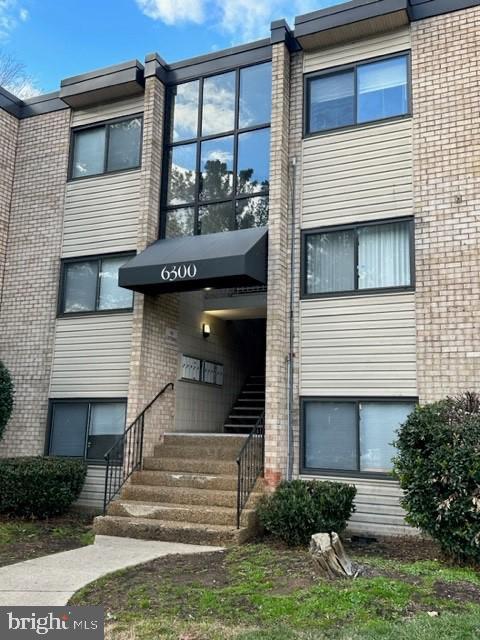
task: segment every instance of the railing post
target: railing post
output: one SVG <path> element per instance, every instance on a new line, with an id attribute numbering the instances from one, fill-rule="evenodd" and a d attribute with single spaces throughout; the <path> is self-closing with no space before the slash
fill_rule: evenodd
<path id="1" fill-rule="evenodd" d="M 240 458 L 237 458 L 237 515 L 237 529 L 240 529 L 240 524 L 241 504 L 241 462 Z"/>
<path id="2" fill-rule="evenodd" d="M 107 495 L 108 489 L 109 469 L 110 463 L 110 459 L 108 454 L 107 453 L 105 457 L 106 461 L 105 482 L 104 491 L 103 512 L 103 515 L 105 515 L 108 502 Z"/>

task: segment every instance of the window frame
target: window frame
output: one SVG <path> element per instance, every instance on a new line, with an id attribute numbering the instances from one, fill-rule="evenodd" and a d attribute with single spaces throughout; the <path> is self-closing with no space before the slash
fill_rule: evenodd
<path id="1" fill-rule="evenodd" d="M 360 60 L 349 64 L 340 65 L 319 71 L 314 71 L 304 74 L 303 87 L 303 137 L 308 138 L 340 131 L 410 118 L 412 117 L 412 89 L 411 50 L 409 49 L 393 53 Z M 406 57 L 407 85 L 407 111 L 403 114 L 370 120 L 365 122 L 358 122 L 358 67 L 400 57 Z M 354 75 L 354 122 L 347 125 L 315 131 L 310 131 L 311 100 L 310 102 L 311 91 L 310 89 L 312 81 L 318 78 L 334 75 L 338 73 L 348 71 L 353 71 Z"/>
<path id="2" fill-rule="evenodd" d="M 62 318 L 124 313 L 132 313 L 134 304 L 134 296 L 132 291 L 132 303 L 129 307 L 125 307 L 116 309 L 98 309 L 101 279 L 100 276 L 100 266 L 102 261 L 108 259 L 125 257 L 126 259 L 133 258 L 136 254 L 135 250 L 127 252 L 116 252 L 101 254 L 63 258 L 61 260 L 59 283 L 57 302 L 57 317 Z M 74 263 L 80 263 L 90 261 L 97 261 L 98 265 L 95 298 L 95 310 L 68 312 L 64 311 L 66 287 L 66 276 L 67 270 L 65 266 Z"/>
<path id="3" fill-rule="evenodd" d="M 301 271 L 300 275 L 301 299 L 309 299 L 366 295 L 382 293 L 415 291 L 416 280 L 415 275 L 415 221 L 412 215 L 378 220 L 305 229 L 301 230 Z M 409 240 L 410 284 L 406 285 L 358 289 L 358 229 L 371 226 L 385 225 L 402 222 L 408 223 L 409 229 Z M 306 245 L 308 236 L 342 231 L 353 230 L 355 234 L 354 258 L 355 262 L 354 273 L 354 279 L 355 289 L 335 291 L 312 293 L 307 293 L 307 250 Z"/>
<path id="4" fill-rule="evenodd" d="M 300 399 L 300 442 L 299 473 L 303 476 L 319 476 L 367 478 L 395 481 L 392 473 L 367 471 L 360 471 L 360 403 L 365 403 L 369 402 L 376 403 L 409 403 L 418 404 L 418 397 L 414 396 L 308 396 L 302 396 Z M 357 470 L 344 470 L 336 469 L 307 467 L 305 463 L 306 447 L 305 448 L 306 424 L 306 405 L 310 402 L 341 403 L 351 403 L 355 405 L 356 427 L 356 448 Z"/>
<path id="5" fill-rule="evenodd" d="M 88 179 L 106 175 L 112 175 L 140 169 L 142 162 L 143 139 L 144 123 L 143 112 L 140 112 L 132 114 L 106 119 L 93 123 L 72 127 L 70 131 L 69 156 L 68 163 L 68 182 Z M 137 119 L 141 119 L 139 154 L 139 161 L 137 165 L 122 169 L 107 170 L 110 133 L 110 125 L 112 125 L 131 120 Z M 73 176 L 74 166 L 75 137 L 77 133 L 88 130 L 100 129 L 105 127 L 105 143 L 103 163 L 103 171 L 98 173 L 81 176 Z"/>
<path id="6" fill-rule="evenodd" d="M 71 459 L 84 460 L 88 466 L 105 466 L 106 463 L 104 459 L 88 459 L 87 452 L 91 414 L 91 408 L 93 404 L 124 404 L 126 420 L 124 431 L 127 429 L 127 425 L 128 398 L 123 396 L 122 397 L 104 398 L 91 397 L 65 398 L 49 398 L 48 402 L 47 425 L 45 436 L 44 451 L 45 456 Z M 61 456 L 50 453 L 50 448 L 53 430 L 53 424 L 54 406 L 57 404 L 84 404 L 88 405 L 87 412 L 87 423 L 85 433 L 84 452 L 83 456 Z"/>
<path id="7" fill-rule="evenodd" d="M 164 136 L 162 170 L 159 235 L 160 239 L 166 239 L 167 214 L 172 211 L 192 208 L 194 215 L 194 232 L 193 236 L 202 235 L 199 231 L 200 207 L 218 204 L 232 203 L 232 218 L 236 228 L 236 202 L 256 197 L 264 197 L 269 198 L 269 189 L 248 194 L 237 194 L 238 168 L 238 141 L 241 134 L 267 129 L 271 132 L 271 121 L 243 128 L 239 128 L 240 112 L 240 74 L 243 69 L 266 64 L 272 65 L 272 58 L 240 66 L 230 67 L 190 78 L 168 85 L 166 93 L 166 114 L 163 131 Z M 225 198 L 218 200 L 203 200 L 200 196 L 200 185 L 201 163 L 201 144 L 208 141 L 227 137 L 233 135 L 233 162 L 232 175 L 233 179 L 232 194 L 229 198 Z M 205 80 L 232 72 L 235 72 L 235 101 L 234 128 L 228 131 L 202 136 L 202 119 L 204 84 Z M 176 205 L 168 205 L 169 158 L 171 149 L 188 144 L 196 144 L 195 199 L 189 202 Z M 179 141 L 172 141 L 172 133 L 174 110 L 173 106 L 172 93 L 177 86 L 195 81 L 199 81 L 197 116 L 197 133 L 195 137 Z"/>

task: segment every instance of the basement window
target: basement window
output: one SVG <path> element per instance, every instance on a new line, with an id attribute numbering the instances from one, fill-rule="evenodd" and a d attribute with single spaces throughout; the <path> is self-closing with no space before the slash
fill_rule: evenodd
<path id="1" fill-rule="evenodd" d="M 126 401 L 98 400 L 87 401 L 81 400 L 56 400 L 51 403 L 48 455 L 54 456 L 83 458 L 93 462 L 104 462 L 104 455 L 124 432 L 126 420 Z"/>
<path id="2" fill-rule="evenodd" d="M 396 453 L 393 444 L 398 429 L 415 407 L 415 400 L 393 399 L 378 400 L 360 399 L 356 400 L 328 399 L 309 399 L 303 401 L 302 438 L 302 472 L 323 472 L 363 474 L 389 474 L 392 469 L 392 459 Z"/>
<path id="3" fill-rule="evenodd" d="M 67 259 L 62 262 L 61 287 L 59 301 L 59 315 L 82 314 L 105 312 L 113 312 L 132 309 L 133 301 L 133 292 L 118 286 L 118 270 L 131 258 L 133 254 L 114 255 L 77 259 Z"/>
<path id="4" fill-rule="evenodd" d="M 306 77 L 306 135 L 335 129 L 407 115 L 410 109 L 409 84 L 409 54 L 402 54 L 360 63 L 339 69 L 312 74 Z"/>
<path id="5" fill-rule="evenodd" d="M 140 166 L 142 127 L 142 116 L 137 116 L 112 121 L 104 124 L 73 129 L 72 135 L 72 145 L 70 169 L 70 177 L 74 179 L 137 168 Z"/>

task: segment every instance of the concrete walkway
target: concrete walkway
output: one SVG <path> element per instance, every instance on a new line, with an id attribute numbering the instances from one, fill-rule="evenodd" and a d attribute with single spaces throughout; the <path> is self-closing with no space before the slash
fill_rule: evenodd
<path id="1" fill-rule="evenodd" d="M 64 606 L 75 592 L 89 583 L 111 572 L 171 554 L 189 554 L 222 550 L 218 547 L 204 546 L 166 542 L 161 542 L 97 535 L 93 545 L 34 559 L 0 568 L 0 606 Z"/>

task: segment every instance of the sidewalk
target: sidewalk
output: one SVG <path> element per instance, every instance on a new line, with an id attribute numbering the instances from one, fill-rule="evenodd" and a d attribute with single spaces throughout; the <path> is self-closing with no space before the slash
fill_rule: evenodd
<path id="1" fill-rule="evenodd" d="M 64 552 L 50 555 L 0 568 L 0 606 L 64 606 L 74 593 L 84 586 L 106 574 L 167 555 L 178 554 L 191 554 L 221 550 L 216 547 L 152 541 L 96 535 L 95 544 Z"/>

